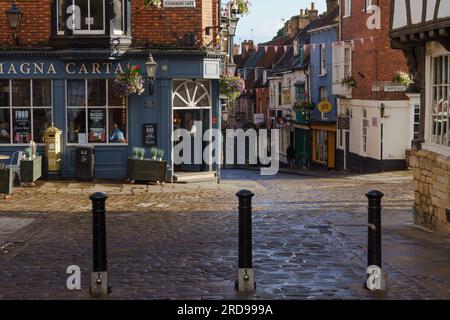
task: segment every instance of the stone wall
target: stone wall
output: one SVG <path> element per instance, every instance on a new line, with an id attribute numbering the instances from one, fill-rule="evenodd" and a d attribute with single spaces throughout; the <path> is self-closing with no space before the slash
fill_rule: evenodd
<path id="1" fill-rule="evenodd" d="M 414 192 L 415 196 L 414 213 L 414 219 L 415 223 L 443 234 L 450 235 L 450 223 L 447 218 L 446 209 L 450 210 L 450 157 L 446 157 L 430 151 L 421 150 L 413 153 L 409 159 L 414 179 Z"/>

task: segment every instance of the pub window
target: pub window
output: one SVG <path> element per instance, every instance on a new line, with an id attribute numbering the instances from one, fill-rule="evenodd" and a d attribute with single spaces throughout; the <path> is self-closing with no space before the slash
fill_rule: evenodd
<path id="1" fill-rule="evenodd" d="M 449 55 L 443 55 L 445 56 L 434 57 L 432 60 L 432 73 L 433 71 L 431 93 L 432 97 L 431 118 L 431 142 L 439 145 L 450 146 L 450 134 L 449 111 L 450 107 L 449 102 L 450 91 L 449 74 Z"/>
<path id="2" fill-rule="evenodd" d="M 52 84 L 51 80 L 45 79 L 21 79 L 7 80 L 0 80 L 0 144 L 28 144 L 32 140 L 38 143 L 44 143 L 44 133 L 50 126 L 52 122 Z"/>
<path id="3" fill-rule="evenodd" d="M 417 104 L 413 106 L 414 108 L 414 115 L 413 132 L 413 139 L 415 140 L 419 139 L 420 121 L 420 104 Z"/>
<path id="4" fill-rule="evenodd" d="M 63 35 L 66 24 L 71 24 L 66 27 L 73 28 L 73 34 L 103 34 L 105 30 L 105 0 L 57 0 L 57 19 L 58 33 Z"/>
<path id="5" fill-rule="evenodd" d="M 320 75 L 325 75 L 327 74 L 326 55 L 326 46 L 323 44 L 322 43 L 320 50 Z"/>
<path id="6" fill-rule="evenodd" d="M 113 15 L 112 19 L 113 31 L 115 35 L 120 35 L 124 34 L 125 26 L 125 10 L 126 0 L 113 0 Z"/>
<path id="7" fill-rule="evenodd" d="M 81 80 L 67 80 L 67 139 L 68 143 L 80 144 L 91 143 L 99 144 L 118 143 L 127 143 L 127 109 L 123 99 L 114 95 L 111 86 L 113 80 L 103 79 L 83 79 Z"/>

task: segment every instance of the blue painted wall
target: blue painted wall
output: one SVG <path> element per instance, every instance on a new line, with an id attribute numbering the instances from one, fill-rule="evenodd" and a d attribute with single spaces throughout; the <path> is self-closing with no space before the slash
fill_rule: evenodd
<path id="1" fill-rule="evenodd" d="M 140 96 L 134 94 L 129 97 L 128 106 L 128 145 L 95 145 L 95 178 L 124 179 L 127 174 L 127 160 L 132 151 L 133 147 L 143 147 L 143 123 L 157 123 L 157 147 L 165 150 L 164 158 L 169 161 L 170 166 L 171 153 L 172 111 L 172 79 L 203 79 L 204 69 L 203 59 L 199 57 L 165 56 L 155 56 L 158 66 L 158 72 L 154 87 L 154 94 L 150 97 L 148 89 L 148 82 L 145 83 L 146 91 Z M 63 130 L 62 139 L 62 169 L 61 174 L 63 178 L 75 176 L 75 154 L 76 146 L 68 146 L 66 140 L 66 114 L 65 79 L 113 78 L 113 71 L 109 74 L 90 74 L 78 73 L 73 75 L 65 73 L 65 66 L 67 61 L 43 59 L 29 57 L 29 59 L 0 61 L 3 65 L 3 74 L 0 73 L 0 79 L 13 79 L 17 78 L 26 79 L 40 79 L 49 78 L 53 79 L 53 121 L 55 126 Z M 16 71 L 19 71 L 19 66 L 24 63 L 44 63 L 46 70 L 51 62 L 58 74 L 24 74 L 20 72 L 8 74 L 8 66 L 12 61 L 16 67 Z M 218 80 L 211 80 L 212 86 L 212 114 L 219 120 L 212 126 L 217 129 L 220 122 L 220 109 L 218 88 L 219 84 Z M 15 151 L 24 149 L 24 146 L 6 145 L 0 145 L 0 154 L 11 154 Z M 145 60 L 129 59 L 125 58 L 119 62 L 125 67 L 128 63 L 141 65 L 141 70 L 145 70 Z M 77 61 L 69 61 L 77 64 L 82 63 L 102 62 L 85 59 Z M 38 146 L 38 152 L 44 154 L 43 146 Z M 146 156 L 150 157 L 150 148 L 146 147 Z M 167 66 L 167 71 L 162 71 L 162 66 Z"/>
<path id="2" fill-rule="evenodd" d="M 326 122 L 336 121 L 337 111 L 337 102 L 336 97 L 332 95 L 332 74 L 333 70 L 332 59 L 332 49 L 331 44 L 337 40 L 337 29 L 333 29 L 311 34 L 310 43 L 312 44 L 316 44 L 316 48 L 311 50 L 311 95 L 312 101 L 317 105 L 320 101 L 320 87 L 326 86 L 327 88 L 328 100 L 333 104 L 333 110 L 328 115 L 328 120 L 323 120 Z M 327 74 L 323 76 L 320 75 L 320 46 L 323 42 L 326 46 L 326 64 Z M 321 113 L 316 109 L 314 109 L 311 115 L 311 119 L 315 121 L 321 121 Z"/>

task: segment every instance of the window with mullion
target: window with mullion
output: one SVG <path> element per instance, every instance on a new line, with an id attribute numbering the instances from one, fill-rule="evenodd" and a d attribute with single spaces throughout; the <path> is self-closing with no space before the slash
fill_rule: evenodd
<path id="1" fill-rule="evenodd" d="M 57 0 L 56 6 L 57 24 L 57 31 L 60 35 L 64 34 L 65 28 L 71 28 L 74 34 L 104 34 L 106 29 L 105 24 L 105 0 Z"/>
<path id="2" fill-rule="evenodd" d="M 432 69 L 433 74 L 432 76 L 433 82 L 431 90 L 432 97 L 431 114 L 431 133 L 430 131 L 431 142 L 439 145 L 450 146 L 449 104 L 450 89 L 449 78 L 449 55 L 445 55 L 432 58 Z"/>
<path id="3" fill-rule="evenodd" d="M 45 130 L 52 124 L 52 81 L 47 79 L 23 79 L 15 80 L 0 80 L 0 144 L 27 144 L 32 140 L 38 143 L 43 143 Z"/>
<path id="4" fill-rule="evenodd" d="M 114 143 L 126 143 L 127 123 L 127 118 L 126 99 L 115 97 L 111 89 L 111 80 L 105 79 L 85 79 L 81 80 L 67 80 L 67 139 L 68 143 L 80 144 L 89 143 L 101 144 Z"/>

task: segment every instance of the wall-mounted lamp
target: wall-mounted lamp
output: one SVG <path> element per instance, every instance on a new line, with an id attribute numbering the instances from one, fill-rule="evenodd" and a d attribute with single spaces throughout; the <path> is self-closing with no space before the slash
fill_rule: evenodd
<path id="1" fill-rule="evenodd" d="M 385 118 L 385 107 L 384 103 L 381 103 L 380 110 L 381 118 Z"/>
<path id="2" fill-rule="evenodd" d="M 14 0 L 12 5 L 5 13 L 7 17 L 8 23 L 10 28 L 13 33 L 13 37 L 17 44 L 19 44 L 19 39 L 17 35 L 18 30 L 19 30 L 21 19 L 23 14 L 20 9 L 18 9 L 16 5 L 16 0 L 15 2 Z"/>
<path id="3" fill-rule="evenodd" d="M 156 78 L 157 68 L 157 63 L 155 62 L 151 53 L 149 53 L 148 61 L 145 63 L 145 67 L 147 72 L 147 79 L 150 83 L 149 88 L 149 94 L 152 95 L 153 95 L 154 91 L 154 82 Z"/>

